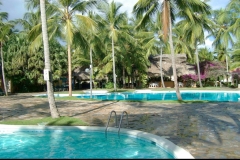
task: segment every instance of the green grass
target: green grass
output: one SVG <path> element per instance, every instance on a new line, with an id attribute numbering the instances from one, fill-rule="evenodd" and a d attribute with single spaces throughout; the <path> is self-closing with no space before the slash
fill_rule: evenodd
<path id="1" fill-rule="evenodd" d="M 79 119 L 70 117 L 65 117 L 55 118 L 55 119 L 50 117 L 46 117 L 46 118 L 39 119 L 23 120 L 8 120 L 0 121 L 0 124 L 13 125 L 38 125 L 55 126 L 87 126 L 87 123 Z"/>

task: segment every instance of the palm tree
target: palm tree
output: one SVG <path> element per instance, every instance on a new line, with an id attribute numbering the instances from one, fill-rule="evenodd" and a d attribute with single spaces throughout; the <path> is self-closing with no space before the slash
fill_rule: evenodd
<path id="1" fill-rule="evenodd" d="M 163 38 L 164 40 L 169 42 L 170 46 L 170 49 L 172 57 L 172 64 L 174 80 L 174 83 L 178 100 L 182 100 L 177 80 L 176 67 L 174 49 L 172 37 L 172 25 L 175 19 L 174 11 L 176 11 L 176 7 L 178 7 L 178 13 L 182 13 L 180 14 L 175 14 L 178 16 L 183 19 L 188 18 L 190 19 L 192 15 L 200 11 L 209 9 L 208 8 L 208 6 L 203 2 L 199 0 L 165 0 L 161 3 L 160 1 L 156 0 L 149 1 L 147 0 L 140 0 L 135 4 L 133 9 L 135 14 L 137 14 L 137 16 L 144 14 L 144 15 L 140 24 L 138 25 L 143 25 L 147 23 L 152 18 L 150 17 L 155 16 L 155 13 L 160 9 L 158 8 L 162 8 L 162 22 Z M 180 12 L 182 11 L 187 11 L 185 12 Z"/>
<path id="2" fill-rule="evenodd" d="M 1 12 L 0 15 L 0 43 L 1 51 L 0 49 L 1 55 L 2 69 L 2 73 L 4 88 L 5 95 L 8 96 L 8 94 L 6 82 L 4 68 L 4 61 L 3 50 L 2 50 L 4 42 L 6 41 L 4 40 L 7 40 L 11 30 L 13 26 L 11 23 L 4 23 L 3 20 L 7 20 L 8 16 L 8 13 L 6 12 Z"/>
<path id="3" fill-rule="evenodd" d="M 97 17 L 101 20 L 98 21 L 104 26 L 106 32 L 101 33 L 104 34 L 108 34 L 108 37 L 111 41 L 111 47 L 112 55 L 111 53 L 112 63 L 113 79 L 114 85 L 114 89 L 116 92 L 116 80 L 115 61 L 115 43 L 119 42 L 119 38 L 122 37 L 124 37 L 124 39 L 128 39 L 130 41 L 134 41 L 132 37 L 126 31 L 121 29 L 121 25 L 125 22 L 126 22 L 127 17 L 126 12 L 122 13 L 120 11 L 121 6 L 122 8 L 122 4 L 120 3 L 115 3 L 113 0 L 110 4 L 106 3 L 102 3 L 98 8 L 100 12 L 101 15 Z M 106 43 L 109 44 L 109 42 Z"/>
<path id="4" fill-rule="evenodd" d="M 209 36 L 213 36 L 215 38 L 212 44 L 214 47 L 216 53 L 219 60 L 228 64 L 228 58 L 229 57 L 228 48 L 234 45 L 234 37 L 233 35 L 234 25 L 235 27 L 233 19 L 231 18 L 233 13 L 227 10 L 219 9 L 221 10 L 217 10 L 213 11 L 213 16 L 212 21 L 213 19 L 214 24 L 212 28 L 214 28 L 211 35 Z M 228 65 L 226 65 L 227 69 L 226 68 L 227 73 L 228 71 Z M 225 74 L 228 76 L 228 73 Z"/>
<path id="5" fill-rule="evenodd" d="M 45 0 L 40 0 L 40 8 L 41 12 L 42 28 L 43 41 L 44 49 L 45 63 L 45 67 L 44 71 L 48 74 L 46 75 L 47 87 L 48 97 L 50 109 L 51 114 L 52 118 L 59 118 L 60 116 L 60 115 L 56 106 L 54 97 L 53 88 L 51 72 L 50 60 L 49 51 L 48 37 L 47 28 L 46 16 L 45 7 Z"/>
<path id="6" fill-rule="evenodd" d="M 76 40 L 79 42 L 81 42 L 80 45 L 87 45 L 87 40 L 83 37 L 83 33 L 86 29 L 93 29 L 94 25 L 94 21 L 90 18 L 87 16 L 82 15 L 87 12 L 87 10 L 91 8 L 93 6 L 97 5 L 98 2 L 102 2 L 99 0 L 85 0 L 80 1 L 72 0 L 65 1 L 67 0 L 57 0 L 56 3 L 49 3 L 50 1 L 47 4 L 47 8 L 48 6 L 47 12 L 50 16 L 47 22 L 49 23 L 49 28 L 51 35 L 50 37 L 57 36 L 64 39 L 66 43 L 67 47 L 68 59 L 68 76 L 69 92 L 69 96 L 72 96 L 72 51 L 71 47 Z M 38 32 L 39 28 L 39 25 L 32 29 L 31 33 L 34 35 Z M 32 7 L 36 7 L 37 5 L 37 1 L 30 1 L 28 4 Z M 85 30 L 81 30 L 84 25 L 85 29 Z"/>
<path id="7" fill-rule="evenodd" d="M 191 45 L 189 46 L 195 50 L 196 60 L 196 62 L 198 74 L 199 83 L 201 88 L 202 88 L 202 84 L 200 74 L 199 58 L 198 53 L 198 45 L 206 43 L 205 42 L 204 30 L 205 31 L 211 32 L 212 31 L 211 27 L 212 21 L 207 17 L 211 14 L 210 10 L 205 10 L 205 11 L 201 13 L 197 13 L 193 14 L 191 18 L 181 21 L 178 23 L 180 28 L 183 28 L 184 32 L 184 36 L 186 39 L 186 41 Z"/>
<path id="8" fill-rule="evenodd" d="M 239 38 L 240 36 L 240 20 L 239 16 L 240 8 L 239 10 L 240 1 L 238 0 L 231 0 L 226 7 L 226 11 L 229 13 L 230 13 L 229 19 L 232 21 L 231 26 L 232 31 L 237 38 Z"/>

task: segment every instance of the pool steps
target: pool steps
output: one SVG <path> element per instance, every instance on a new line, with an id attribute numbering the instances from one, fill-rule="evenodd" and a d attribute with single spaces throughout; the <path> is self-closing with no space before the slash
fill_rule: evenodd
<path id="1" fill-rule="evenodd" d="M 107 130 L 108 127 L 109 123 L 109 122 L 111 118 L 113 112 L 115 115 L 115 127 L 117 127 L 117 116 L 116 111 L 112 110 L 114 111 L 111 111 L 109 116 L 105 131 L 106 134 Z M 127 128 L 129 123 L 128 120 L 128 115 L 126 111 L 123 111 L 121 115 L 121 117 L 119 123 L 118 130 L 118 134 L 119 134 L 122 122 L 124 114 L 124 112 L 127 117 Z"/>

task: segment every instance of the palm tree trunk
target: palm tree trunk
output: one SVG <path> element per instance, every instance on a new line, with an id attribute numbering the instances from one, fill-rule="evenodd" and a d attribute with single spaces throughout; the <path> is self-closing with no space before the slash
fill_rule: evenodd
<path id="1" fill-rule="evenodd" d="M 5 95 L 8 96 L 8 93 L 6 83 L 5 77 L 4 66 L 4 60 L 2 48 L 3 44 L 4 43 L 0 42 L 1 52 L 2 68 L 2 72 L 3 82 Z"/>
<path id="2" fill-rule="evenodd" d="M 116 80 L 115 67 L 115 62 L 114 49 L 114 41 L 112 36 L 112 51 L 113 65 L 113 75 L 114 87 L 114 91 L 116 91 Z"/>
<path id="3" fill-rule="evenodd" d="M 202 85 L 201 81 L 200 72 L 199 61 L 198 54 L 197 45 L 196 47 L 196 51 L 195 49 L 196 55 L 196 60 L 198 73 L 199 84 L 202 89 Z"/>
<path id="4" fill-rule="evenodd" d="M 131 80 L 132 84 L 131 82 L 132 87 L 131 85 L 132 90 L 134 88 L 134 84 L 135 78 L 134 80 L 135 75 L 134 72 L 135 74 L 134 70 L 132 73 Z"/>
<path id="5" fill-rule="evenodd" d="M 181 94 L 180 93 L 177 79 L 176 68 L 176 64 L 174 50 L 172 36 L 172 27 L 171 20 L 170 9 L 170 5 L 169 3 L 171 2 L 167 1 L 168 5 L 169 15 L 168 19 L 169 17 L 169 40 L 171 53 L 172 59 L 172 65 L 174 80 L 174 84 L 176 92 L 176 93 L 178 100 L 182 100 Z"/>
<path id="6" fill-rule="evenodd" d="M 123 88 L 126 88 L 125 75 L 125 69 L 123 65 Z"/>
<path id="7" fill-rule="evenodd" d="M 45 7 L 45 0 L 40 0 L 41 17 L 42 23 L 42 30 L 43 38 L 44 52 L 45 64 L 45 68 L 48 72 L 49 70 L 49 76 L 47 82 L 46 80 L 47 85 L 48 101 L 49 101 L 50 111 L 52 118 L 59 118 L 60 116 L 60 115 L 56 106 L 54 97 L 53 88 L 52 78 L 50 68 L 51 70 L 50 64 L 49 47 L 48 41 L 47 26 L 46 20 Z"/>
<path id="8" fill-rule="evenodd" d="M 227 85 L 228 83 L 228 71 L 229 73 L 228 68 L 228 58 L 226 54 L 226 73 Z"/>
<path id="9" fill-rule="evenodd" d="M 93 89 L 92 84 L 92 79 L 93 75 L 92 77 L 93 73 L 92 59 L 92 49 L 90 46 L 90 98 L 92 98 L 92 87 Z"/>
<path id="10" fill-rule="evenodd" d="M 68 78 L 69 92 L 69 94 L 70 98 L 72 95 L 72 76 L 71 61 L 71 47 L 69 43 L 68 45 Z"/>
<path id="11" fill-rule="evenodd" d="M 159 61 L 160 65 L 160 68 L 161 80 L 162 87 L 165 88 L 164 80 L 163 79 L 162 66 L 162 47 L 161 49 L 160 62 Z"/>

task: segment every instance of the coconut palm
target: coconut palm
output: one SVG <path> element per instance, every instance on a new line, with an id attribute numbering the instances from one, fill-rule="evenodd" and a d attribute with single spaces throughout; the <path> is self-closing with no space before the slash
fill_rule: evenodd
<path id="1" fill-rule="evenodd" d="M 230 59 L 228 48 L 234 45 L 233 26 L 234 23 L 231 17 L 233 17 L 232 16 L 231 12 L 224 9 L 219 9 L 221 10 L 217 10 L 213 11 L 212 18 L 212 22 L 213 20 L 214 24 L 212 28 L 214 28 L 212 34 L 209 35 L 214 37 L 214 40 L 212 44 L 215 50 L 215 53 L 217 53 L 218 60 L 219 60 L 226 63 L 227 64 Z M 228 73 L 228 70 L 229 66 L 227 65 L 226 66 L 226 70 Z"/>
<path id="2" fill-rule="evenodd" d="M 48 22 L 49 26 L 48 28 L 50 35 L 49 37 L 57 36 L 64 39 L 66 43 L 67 47 L 68 59 L 68 76 L 69 92 L 69 96 L 72 96 L 72 58 L 71 53 L 72 55 L 72 49 L 71 47 L 74 43 L 81 42 L 77 44 L 84 45 L 82 46 L 87 45 L 87 42 L 82 33 L 87 29 L 93 29 L 94 25 L 94 21 L 90 18 L 88 16 L 82 15 L 85 13 L 99 2 L 101 2 L 101 0 L 85 0 L 80 1 L 72 0 L 65 1 L 67 0 L 57 0 L 56 3 L 47 3 L 47 14 L 50 15 L 47 22 Z M 33 28 L 31 32 L 31 36 L 36 37 L 38 37 L 36 35 L 40 36 L 39 32 L 39 25 L 34 28 Z M 29 3 L 28 3 L 30 7 L 37 7 L 38 5 L 38 1 L 34 0 L 35 1 L 29 1 Z M 85 28 L 84 30 L 80 30 L 84 27 Z"/>
<path id="3" fill-rule="evenodd" d="M 195 50 L 196 59 L 196 62 L 198 74 L 198 76 L 200 87 L 202 87 L 201 79 L 200 74 L 199 60 L 198 51 L 198 45 L 206 43 L 205 42 L 205 31 L 212 32 L 211 25 L 212 27 L 212 22 L 208 17 L 210 14 L 210 6 L 206 6 L 206 10 L 202 10 L 201 12 L 195 12 L 195 13 L 190 15 L 188 19 L 185 19 L 179 22 L 178 23 L 179 27 L 183 29 L 184 33 L 185 40 L 191 45 L 189 46 Z M 185 10 L 180 12 L 180 14 L 185 14 L 181 12 L 188 12 Z"/>
<path id="4" fill-rule="evenodd" d="M 115 60 L 115 51 L 116 43 L 117 43 L 121 40 L 118 40 L 122 37 L 124 37 L 125 40 L 134 41 L 134 40 L 126 30 L 122 30 L 122 27 L 121 27 L 126 21 L 127 17 L 126 12 L 122 13 L 120 11 L 121 6 L 122 8 L 122 4 L 120 3 L 115 3 L 113 0 L 110 4 L 106 3 L 102 3 L 98 8 L 100 13 L 98 17 L 99 21 L 105 29 L 105 30 L 106 31 L 101 33 L 105 35 L 107 34 L 108 35 L 104 40 L 108 45 L 109 43 L 109 39 L 111 42 L 111 49 L 112 53 L 110 57 L 110 55 L 107 55 L 108 58 L 106 59 L 112 58 L 112 66 L 113 67 L 109 66 L 109 62 L 106 66 L 106 71 L 108 67 L 112 68 L 113 74 L 114 89 L 116 92 L 116 79 Z M 106 73 L 108 71 L 104 72 Z M 105 61 L 107 60 L 102 60 Z"/>
<path id="5" fill-rule="evenodd" d="M 47 73 L 46 78 L 47 88 L 48 98 L 50 109 L 50 111 L 52 118 L 59 118 L 60 116 L 60 115 L 56 106 L 54 97 L 53 88 L 51 73 L 50 59 L 49 50 L 48 38 L 47 27 L 45 7 L 45 0 L 40 0 L 41 19 L 42 21 L 42 33 L 43 37 L 44 53 L 45 65 L 44 74 Z"/>
<path id="6" fill-rule="evenodd" d="M 5 95 L 8 96 L 8 94 L 6 82 L 4 68 L 4 60 L 3 51 L 2 49 L 5 41 L 7 40 L 13 26 L 13 24 L 8 22 L 5 22 L 3 21 L 8 19 L 8 13 L 6 12 L 0 12 L 0 43 L 1 51 L 0 49 L 1 55 L 0 53 L 1 57 L 1 59 L 2 65 L 1 63 L 2 69 L 2 73 L 4 88 Z"/>
<path id="7" fill-rule="evenodd" d="M 230 15 L 228 18 L 232 21 L 231 26 L 232 32 L 234 33 L 235 37 L 237 37 L 239 40 L 240 36 L 240 17 L 239 19 L 240 7 L 239 9 L 240 1 L 238 0 L 231 0 L 226 7 L 226 11 L 231 14 Z"/>
<path id="8" fill-rule="evenodd" d="M 151 0 L 153 1 L 145 0 L 139 0 L 134 6 L 133 10 L 136 15 L 139 16 L 144 14 L 144 15 L 140 24 L 139 22 L 139 26 L 145 24 L 155 16 L 155 13 L 161 9 L 162 14 L 163 28 L 162 26 L 164 40 L 169 42 L 172 58 L 172 64 L 174 80 L 175 87 L 178 100 L 182 100 L 182 98 L 179 89 L 177 80 L 176 67 L 174 49 L 172 37 L 172 25 L 175 20 L 175 15 L 178 16 L 183 19 L 188 18 L 190 19 L 195 12 L 197 12 L 208 9 L 206 4 L 203 2 L 199 0 L 163 0 L 162 2 L 158 0 Z M 177 13 L 182 13 L 180 14 L 175 14 L 176 12 L 174 11 L 180 11 Z M 185 11 L 186 12 L 181 12 L 181 11 Z"/>

